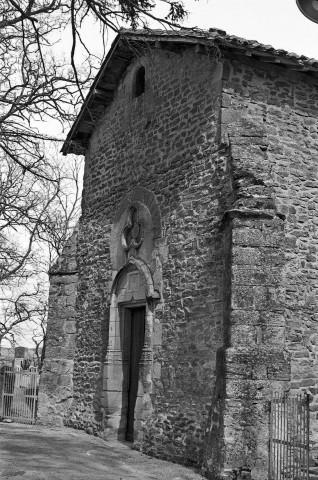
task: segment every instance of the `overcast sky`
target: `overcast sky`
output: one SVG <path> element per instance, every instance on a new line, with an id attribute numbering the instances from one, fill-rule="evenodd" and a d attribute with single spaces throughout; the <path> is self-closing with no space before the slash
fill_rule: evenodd
<path id="1" fill-rule="evenodd" d="M 302 15 L 296 4 L 296 0 L 185 0 L 186 7 L 191 12 L 186 24 L 193 25 L 206 29 L 211 27 L 224 29 L 227 33 L 250 39 L 255 39 L 262 43 L 271 45 L 276 48 L 282 48 L 286 50 L 318 59 L 318 25 Z"/>
<path id="2" fill-rule="evenodd" d="M 309 20 L 301 13 L 296 4 L 296 0 L 184 0 L 185 7 L 190 13 L 188 19 L 182 24 L 188 27 L 195 26 L 203 29 L 218 28 L 224 30 L 229 34 L 236 35 L 251 40 L 256 40 L 267 45 L 269 44 L 276 48 L 318 59 L 318 24 Z M 91 52 L 101 55 L 101 44 L 97 29 L 94 25 L 90 24 L 81 33 Z M 115 32 L 109 32 L 108 50 L 115 36 Z M 157 8 L 156 12 L 157 16 L 164 16 L 166 12 L 161 8 Z M 150 23 L 149 27 L 158 28 L 158 24 Z M 69 46 L 70 38 L 68 36 L 65 45 Z M 318 0 L 309 0 L 314 2 L 318 5 Z M 158 0 L 153 1 L 158 4 Z"/>

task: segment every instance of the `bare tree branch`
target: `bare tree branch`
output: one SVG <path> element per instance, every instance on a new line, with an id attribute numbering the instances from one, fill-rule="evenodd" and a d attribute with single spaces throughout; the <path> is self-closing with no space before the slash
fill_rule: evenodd
<path id="1" fill-rule="evenodd" d="M 23 333 L 24 325 L 32 324 L 36 355 L 42 354 L 41 364 L 45 350 L 45 330 L 47 310 L 47 273 L 51 264 L 60 255 L 79 215 L 81 184 L 81 164 L 70 161 L 67 166 L 57 160 L 55 135 L 45 135 L 42 125 L 49 121 L 58 121 L 63 128 L 75 119 L 79 107 L 103 59 L 107 37 L 110 30 L 117 32 L 123 27 L 147 27 L 149 21 L 155 21 L 166 28 L 178 28 L 178 22 L 187 16 L 182 1 L 176 0 L 0 0 L 0 9 L 0 341 L 7 339 L 14 343 Z M 101 58 L 91 54 L 83 33 L 86 25 L 96 25 L 97 40 L 101 47 Z M 64 57 L 57 48 L 61 32 L 71 33 L 72 39 Z M 167 7 L 167 13 L 162 19 L 156 16 L 155 7 L 161 4 Z M 40 278 L 45 290 L 36 287 L 35 278 Z"/>

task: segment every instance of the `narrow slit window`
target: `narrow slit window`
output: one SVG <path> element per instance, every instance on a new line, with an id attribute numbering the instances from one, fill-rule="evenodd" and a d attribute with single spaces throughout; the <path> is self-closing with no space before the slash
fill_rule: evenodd
<path id="1" fill-rule="evenodd" d="M 138 97 L 144 93 L 145 89 L 145 67 L 141 66 L 138 70 L 135 77 L 134 88 L 134 96 L 135 98 Z"/>

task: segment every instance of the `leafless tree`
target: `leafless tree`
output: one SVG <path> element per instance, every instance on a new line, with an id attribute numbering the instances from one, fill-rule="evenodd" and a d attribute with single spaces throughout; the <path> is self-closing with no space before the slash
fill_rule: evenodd
<path id="1" fill-rule="evenodd" d="M 170 27 L 174 26 L 187 15 L 181 0 L 108 0 L 0 0 L 0 163 L 1 167 L 0 202 L 0 245 L 6 245 L 7 258 L 0 258 L 0 282 L 23 269 L 26 258 L 31 254 L 32 244 L 39 232 L 39 226 L 44 217 L 48 218 L 47 210 L 56 196 L 61 202 L 63 194 L 60 189 L 60 173 L 50 162 L 46 154 L 47 144 L 52 138 L 43 133 L 42 123 L 50 119 L 57 119 L 63 124 L 73 119 L 85 88 L 90 82 L 102 59 L 96 59 L 89 51 L 83 39 L 82 33 L 85 23 L 95 21 L 100 40 L 103 44 L 109 29 L 116 31 L 125 24 L 135 28 L 140 25 L 145 27 L 150 18 Z M 28 232 L 28 244 L 23 254 L 16 252 L 14 245 L 10 251 L 11 241 L 6 232 L 19 227 L 19 221 Z M 70 29 L 72 39 L 67 59 L 57 55 L 53 45 L 58 42 L 60 31 Z M 86 54 L 83 68 L 76 66 L 76 54 L 78 47 Z M 167 5 L 167 11 L 164 18 L 160 18 L 153 13 L 157 4 Z M 53 184 L 45 196 L 40 198 L 43 183 L 48 180 Z M 59 252 L 65 236 L 61 235 Z M 13 203 L 18 198 L 17 207 Z M 34 180 L 30 179 L 30 175 L 35 176 Z"/>
<path id="2" fill-rule="evenodd" d="M 16 337 L 23 335 L 23 328 L 27 322 L 33 322 L 39 317 L 43 318 L 46 307 L 44 303 L 39 300 L 44 298 L 44 292 L 41 292 L 39 285 L 36 285 L 27 292 L 25 290 L 17 295 L 15 291 L 11 296 L 7 293 L 4 297 L 0 297 L 0 301 L 2 305 L 0 321 L 0 344 L 5 337 L 14 346 L 16 342 Z"/>
<path id="3" fill-rule="evenodd" d="M 99 38 L 104 45 L 109 29 L 117 31 L 124 25 L 129 25 L 135 28 L 139 25 L 146 26 L 149 19 L 156 20 L 166 26 L 174 26 L 187 15 L 181 0 L 108 0 L 0 0 L 0 151 L 22 168 L 38 176 L 48 177 L 47 164 L 43 149 L 43 141 L 50 139 L 36 128 L 38 123 L 48 118 L 58 118 L 61 122 L 72 119 L 82 94 L 82 89 L 93 77 L 92 63 L 97 67 L 100 60 L 95 58 L 89 51 L 81 33 L 86 21 L 95 22 L 96 27 L 95 33 L 100 33 Z M 58 41 L 59 32 L 68 27 L 71 32 L 72 40 L 68 54 L 68 60 L 58 57 L 52 46 Z M 157 17 L 153 12 L 156 4 L 168 5 L 168 11 L 164 18 Z M 80 69 L 76 63 L 76 52 L 79 47 L 86 55 L 84 68 Z"/>
<path id="4" fill-rule="evenodd" d="M 47 320 L 48 306 L 46 301 L 45 305 L 45 309 L 41 317 L 37 319 L 35 326 L 32 330 L 32 339 L 34 346 L 34 355 L 33 357 L 34 363 L 38 368 L 41 372 L 45 357 L 46 341 L 46 332 Z"/>
<path id="5" fill-rule="evenodd" d="M 156 21 L 168 28 L 174 28 L 187 15 L 181 0 L 0 0 L 0 342 L 5 337 L 14 342 L 25 323 L 37 321 L 44 333 L 47 309 L 43 307 L 43 292 L 36 287 L 34 278 L 42 273 L 60 253 L 78 214 L 80 195 L 80 167 L 74 164 L 68 171 L 49 152 L 53 150 L 52 143 L 61 140 L 45 133 L 45 122 L 59 122 L 64 128 L 73 120 L 79 105 L 102 60 L 90 52 L 83 34 L 85 23 L 94 24 L 95 34 L 101 45 L 101 56 L 105 55 L 105 45 L 109 30 L 118 31 L 122 27 L 147 27 L 148 21 Z M 60 40 L 61 32 L 69 32 L 71 37 L 68 49 L 62 55 L 56 46 Z M 158 3 L 166 7 L 166 13 L 162 19 L 155 14 Z M 39 249 L 47 249 L 47 255 L 39 255 Z"/>
<path id="6" fill-rule="evenodd" d="M 60 188 L 50 207 L 45 210 L 42 221 L 42 228 L 39 234 L 40 241 L 44 242 L 48 255 L 48 264 L 52 265 L 61 254 L 66 241 L 71 234 L 76 224 L 80 214 L 81 192 L 81 182 L 83 170 L 83 159 L 70 156 L 66 164 L 61 162 L 57 166 L 58 170 L 61 176 L 60 184 Z"/>
<path id="7" fill-rule="evenodd" d="M 36 352 L 40 352 L 40 345 L 44 337 L 47 315 L 47 299 L 48 289 L 47 274 L 50 267 L 61 253 L 66 240 L 70 235 L 78 219 L 81 199 L 80 195 L 81 189 L 80 180 L 82 162 L 71 158 L 69 162 L 61 165 L 57 162 L 55 166 L 60 175 L 58 184 L 29 174 L 29 181 L 18 182 L 22 170 L 16 165 L 7 165 L 6 175 L 0 176 L 2 189 L 9 201 L 4 205 L 0 223 L 0 240 L 1 244 L 0 259 L 0 344 L 4 338 L 13 345 L 23 337 L 26 325 L 32 331 Z M 41 347 L 43 355 L 45 349 Z"/>
<path id="8" fill-rule="evenodd" d="M 6 284 L 16 277 L 23 277 L 28 276 L 27 266 L 32 260 L 34 242 L 40 238 L 41 233 L 45 227 L 44 222 L 50 208 L 60 193 L 61 182 L 51 182 L 40 177 L 27 174 L 21 170 L 20 166 L 10 161 L 4 156 L 0 165 L 0 285 Z"/>

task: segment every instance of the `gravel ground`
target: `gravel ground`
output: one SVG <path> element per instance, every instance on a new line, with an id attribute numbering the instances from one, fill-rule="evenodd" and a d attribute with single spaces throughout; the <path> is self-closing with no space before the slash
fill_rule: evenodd
<path id="1" fill-rule="evenodd" d="M 0 478 L 4 480 L 8 479 L 21 480 L 128 480 L 136 479 L 143 480 L 203 480 L 202 476 L 193 470 L 179 465 L 153 458 L 131 449 L 128 444 L 112 441 L 105 441 L 99 438 L 88 435 L 81 431 L 70 429 L 56 429 L 12 423 L 8 424 L 0 423 Z"/>

